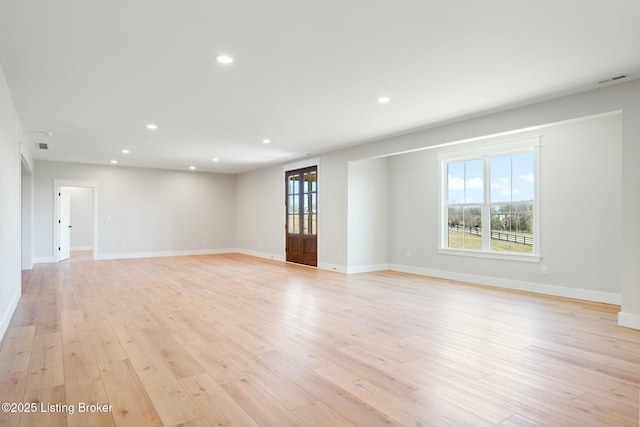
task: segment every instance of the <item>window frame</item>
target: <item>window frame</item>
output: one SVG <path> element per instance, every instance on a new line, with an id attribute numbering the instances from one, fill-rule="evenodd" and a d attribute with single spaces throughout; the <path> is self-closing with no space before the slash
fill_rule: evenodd
<path id="1" fill-rule="evenodd" d="M 541 258 L 540 230 L 541 216 L 540 184 L 541 180 L 540 165 L 541 136 L 522 139 L 490 143 L 440 152 L 438 156 L 439 178 L 438 186 L 439 196 L 439 231 L 438 254 L 466 256 L 529 262 L 540 262 Z M 482 225 L 490 227 L 491 206 L 497 203 L 510 204 L 519 204 L 523 202 L 491 202 L 490 197 L 491 188 L 490 159 L 494 157 L 533 151 L 534 164 L 533 234 L 534 243 L 532 253 L 523 253 L 507 251 L 497 251 L 491 250 L 490 233 L 484 233 L 482 249 L 454 248 L 448 247 L 448 164 L 453 163 L 472 160 L 483 159 L 483 201 L 473 205 L 481 205 Z"/>

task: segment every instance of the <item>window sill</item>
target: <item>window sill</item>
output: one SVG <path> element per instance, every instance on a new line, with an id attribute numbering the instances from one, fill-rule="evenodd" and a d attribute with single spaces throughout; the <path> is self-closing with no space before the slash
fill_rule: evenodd
<path id="1" fill-rule="evenodd" d="M 463 249 L 439 248 L 438 250 L 438 254 L 472 257 L 514 261 L 525 262 L 538 263 L 541 261 L 542 257 L 538 255 L 522 254 L 510 252 L 511 253 L 503 253 L 482 251 Z"/>

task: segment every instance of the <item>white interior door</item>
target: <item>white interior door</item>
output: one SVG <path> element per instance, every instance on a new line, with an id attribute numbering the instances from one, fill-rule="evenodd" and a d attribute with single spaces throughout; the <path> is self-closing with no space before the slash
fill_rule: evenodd
<path id="1" fill-rule="evenodd" d="M 70 193 L 61 189 L 59 196 L 59 234 L 60 238 L 59 255 L 59 261 L 69 259 L 70 255 L 71 230 L 70 217 Z"/>

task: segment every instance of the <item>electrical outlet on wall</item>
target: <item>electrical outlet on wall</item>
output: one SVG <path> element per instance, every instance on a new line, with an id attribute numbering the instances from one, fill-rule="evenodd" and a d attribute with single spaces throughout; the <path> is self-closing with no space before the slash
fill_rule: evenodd
<path id="1" fill-rule="evenodd" d="M 548 267 L 546 265 L 542 265 L 541 268 L 541 273 L 544 274 L 548 274 Z"/>

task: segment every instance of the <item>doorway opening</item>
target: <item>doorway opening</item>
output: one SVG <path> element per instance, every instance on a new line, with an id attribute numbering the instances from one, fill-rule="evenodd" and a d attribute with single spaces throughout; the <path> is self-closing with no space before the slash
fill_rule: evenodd
<path id="1" fill-rule="evenodd" d="M 286 261 L 293 262 L 317 267 L 317 224 L 318 176 L 317 165 L 305 168 L 287 171 L 285 175 L 286 191 Z"/>
<path id="2" fill-rule="evenodd" d="M 62 180 L 54 180 L 55 195 L 54 211 L 56 215 L 54 226 L 54 256 L 57 261 L 63 261 L 73 257 L 79 257 L 96 259 L 97 240 L 97 184 L 88 182 L 81 182 Z"/>

